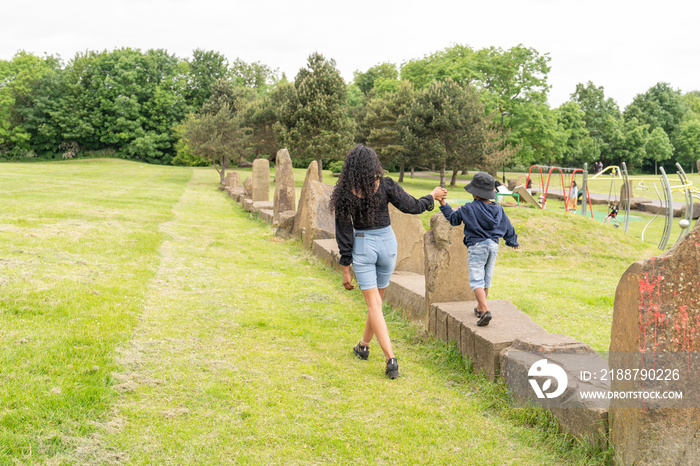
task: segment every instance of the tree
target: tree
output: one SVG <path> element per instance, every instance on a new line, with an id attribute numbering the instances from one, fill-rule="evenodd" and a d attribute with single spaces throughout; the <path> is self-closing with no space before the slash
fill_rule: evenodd
<path id="1" fill-rule="evenodd" d="M 230 69 L 230 74 L 235 84 L 240 87 L 247 87 L 255 90 L 259 93 L 267 93 L 270 87 L 274 85 L 278 80 L 278 70 L 258 62 L 247 63 L 237 57 Z"/>
<path id="2" fill-rule="evenodd" d="M 182 132 L 184 141 L 194 155 L 209 160 L 220 175 L 220 180 L 223 184 L 225 177 L 225 171 L 229 164 L 230 155 L 242 152 L 246 146 L 249 130 L 241 127 L 239 121 L 226 103 L 215 113 L 189 114 L 183 125 Z"/>
<path id="3" fill-rule="evenodd" d="M 561 145 L 561 157 L 557 162 L 564 166 L 573 166 L 578 167 L 586 163 L 594 162 L 596 155 L 594 152 L 594 145 L 587 129 L 584 117 L 585 115 L 578 103 L 570 101 L 561 105 L 556 111 L 560 134 L 563 139 Z"/>
<path id="4" fill-rule="evenodd" d="M 445 187 L 445 170 L 450 165 L 455 173 L 469 163 L 481 162 L 487 141 L 486 124 L 483 105 L 479 103 L 479 92 L 472 86 L 463 87 L 450 79 L 443 81 L 436 81 L 416 95 L 415 101 L 409 112 L 398 120 L 405 134 L 404 143 L 409 150 L 415 153 L 420 152 L 426 160 L 433 161 L 441 167 L 440 178 L 440 185 Z"/>
<path id="5" fill-rule="evenodd" d="M 577 84 L 575 92 L 571 94 L 572 101 L 578 103 L 583 113 L 583 117 L 589 136 L 593 142 L 593 153 L 590 160 L 595 161 L 599 159 L 610 161 L 616 156 L 610 149 L 614 131 L 621 123 L 622 116 L 616 103 L 610 98 L 605 98 L 604 86 L 596 86 L 589 80 L 586 85 L 581 83 Z"/>
<path id="6" fill-rule="evenodd" d="M 314 159 L 318 162 L 319 179 L 322 179 L 322 162 L 324 158 L 334 160 L 342 158 L 347 152 L 352 144 L 352 139 L 349 121 L 345 111 L 347 92 L 346 86 L 336 67 L 334 60 L 326 60 L 320 53 L 314 53 L 308 59 L 307 67 L 301 69 L 295 78 L 294 85 L 295 96 L 285 101 L 280 124 L 275 126 L 279 138 L 287 145 L 294 157 L 305 159 Z"/>
<path id="7" fill-rule="evenodd" d="M 257 159 L 262 154 L 270 154 L 271 160 L 275 157 L 278 144 L 274 128 L 277 118 L 273 100 L 269 94 L 259 95 L 245 105 L 241 112 L 242 125 L 251 129 L 250 141 L 250 145 Z"/>
<path id="8" fill-rule="evenodd" d="M 629 167 L 640 167 L 645 161 L 647 157 L 646 146 L 649 133 L 649 125 L 640 125 L 636 118 L 629 120 L 619 120 L 609 116 L 609 120 L 606 124 L 613 128 L 609 145 L 610 153 L 614 154 L 608 161 L 619 166 L 624 160 Z"/>
<path id="9" fill-rule="evenodd" d="M 522 141 L 522 146 L 518 155 L 519 162 L 527 165 L 544 163 L 549 164 L 557 161 L 560 153 L 563 149 L 563 139 L 560 133 L 556 113 L 543 103 L 531 102 L 526 102 L 518 107 L 518 113 L 514 113 L 507 118 L 511 120 L 511 140 Z"/>
<path id="10" fill-rule="evenodd" d="M 682 97 L 680 91 L 672 89 L 668 83 L 660 82 L 642 94 L 637 94 L 630 105 L 626 108 L 624 113 L 625 119 L 629 119 L 636 118 L 640 124 L 644 124 L 649 125 L 649 130 L 652 131 L 658 127 L 662 128 L 667 135 L 672 134 L 684 115 L 690 109 L 687 103 Z"/>
<path id="11" fill-rule="evenodd" d="M 228 62 L 224 55 L 214 51 L 205 51 L 199 48 L 194 50 L 192 59 L 187 61 L 188 66 L 186 71 L 188 79 L 188 83 L 185 94 L 188 103 L 192 108 L 196 110 L 200 109 L 204 102 L 208 100 L 211 95 L 211 86 L 220 79 L 226 79 L 229 74 Z"/>
<path id="12" fill-rule="evenodd" d="M 30 100 L 32 94 L 39 83 L 45 76 L 59 68 L 60 60 L 50 56 L 41 58 L 20 50 L 10 61 L 0 61 L 0 148 L 15 149 L 22 151 L 27 151 L 31 149 L 30 141 L 31 136 L 24 124 L 25 120 L 22 114 L 21 108 L 26 106 Z"/>
<path id="13" fill-rule="evenodd" d="M 674 148 L 672 144 L 671 144 L 668 136 L 661 127 L 657 127 L 652 130 L 647 139 L 645 147 L 647 158 L 654 161 L 655 167 L 655 174 L 658 174 L 658 163 L 669 159 L 673 156 Z"/>
<path id="14" fill-rule="evenodd" d="M 683 165 L 690 166 L 692 172 L 695 168 L 696 162 L 700 157 L 700 120 L 695 118 L 685 118 L 676 129 L 674 136 L 674 145 L 676 149 L 677 161 Z"/>
<path id="15" fill-rule="evenodd" d="M 375 89 L 375 85 L 378 85 L 386 81 L 397 81 L 399 76 L 398 70 L 395 64 L 386 62 L 370 68 L 364 73 L 357 71 L 354 74 L 354 82 L 364 95 L 368 95 L 371 91 Z"/>
<path id="16" fill-rule="evenodd" d="M 410 61 L 401 67 L 401 77 L 414 83 L 417 89 L 422 89 L 435 80 L 444 80 L 449 78 L 463 85 L 472 85 L 481 91 L 481 101 L 485 107 L 485 111 L 493 117 L 493 124 L 500 125 L 500 116 L 504 111 L 514 115 L 524 115 L 531 113 L 531 109 L 521 109 L 521 106 L 546 105 L 546 98 L 549 87 L 547 83 L 547 75 L 550 70 L 548 54 L 540 54 L 534 49 L 519 45 L 507 50 L 492 47 L 479 50 L 475 50 L 468 46 L 458 44 L 420 59 Z M 534 133 L 529 129 L 530 122 L 525 118 L 514 117 L 505 121 L 505 125 L 512 130 L 506 144 L 512 146 L 519 145 L 525 148 L 543 143 L 527 140 Z M 532 155 L 532 151 L 520 151 L 519 157 Z"/>
<path id="17" fill-rule="evenodd" d="M 403 182 L 406 163 L 415 164 L 416 153 L 411 151 L 404 144 L 404 136 L 397 121 L 408 114 L 415 99 L 413 85 L 408 81 L 402 81 L 397 91 L 388 95 L 375 97 L 367 104 L 367 112 L 362 125 L 368 129 L 367 144 L 376 150 L 384 166 L 399 165 L 399 183 Z"/>

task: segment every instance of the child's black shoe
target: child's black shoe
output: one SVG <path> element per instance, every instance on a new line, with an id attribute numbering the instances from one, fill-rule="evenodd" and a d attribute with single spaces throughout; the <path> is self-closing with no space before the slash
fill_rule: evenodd
<path id="1" fill-rule="evenodd" d="M 490 311 L 486 311 L 480 318 L 477 323 L 477 326 L 487 326 L 492 318 Z"/>

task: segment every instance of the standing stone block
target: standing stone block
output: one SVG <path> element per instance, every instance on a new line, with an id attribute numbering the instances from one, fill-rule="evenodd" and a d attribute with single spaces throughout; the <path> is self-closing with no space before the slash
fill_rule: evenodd
<path id="1" fill-rule="evenodd" d="M 696 164 L 697 166 L 697 173 L 700 173 L 700 160 L 697 160 Z"/>
<path id="2" fill-rule="evenodd" d="M 234 200 L 238 201 L 238 197 L 243 195 L 244 191 L 243 186 L 241 182 L 240 174 L 236 171 L 227 173 L 227 189 L 230 196 Z"/>
<path id="3" fill-rule="evenodd" d="M 684 389 L 683 399 L 697 397 L 698 381 L 697 363 L 700 340 L 697 336 L 700 331 L 700 226 L 696 224 L 695 228 L 665 254 L 633 263 L 622 276 L 616 291 L 611 334 L 610 357 L 610 368 L 635 369 L 634 365 L 644 361 L 644 368 L 659 368 L 670 371 L 677 369 L 682 376 L 680 382 Z M 660 406 L 660 402 L 649 402 L 639 408 L 624 406 L 613 400 L 610 411 L 611 423 L 611 443 L 615 449 L 617 463 L 622 464 L 700 464 L 700 407 L 695 403 L 687 403 L 681 408 L 676 404 Z M 662 387 L 647 380 L 616 380 L 611 383 L 612 391 L 643 390 L 673 390 L 667 381 Z"/>
<path id="4" fill-rule="evenodd" d="M 295 220 L 296 212 L 292 211 L 281 212 L 277 226 L 276 235 L 277 236 L 284 239 L 290 239 L 293 235 L 293 229 Z"/>
<path id="5" fill-rule="evenodd" d="M 269 160 L 261 158 L 257 158 L 253 163 L 252 176 L 252 198 L 254 202 L 269 202 L 270 180 L 270 173 Z"/>
<path id="6" fill-rule="evenodd" d="M 243 187 L 241 182 L 240 173 L 238 172 L 232 171 L 234 172 L 229 172 L 229 174 L 227 174 L 227 186 L 232 190 L 238 189 L 242 189 Z"/>
<path id="7" fill-rule="evenodd" d="M 275 185 L 273 218 L 273 224 L 279 223 L 280 212 L 292 211 L 296 211 L 295 186 L 293 168 L 290 156 L 287 149 L 281 149 L 277 154 L 276 159 Z"/>
<path id="8" fill-rule="evenodd" d="M 231 179 L 234 173 L 237 173 L 235 172 L 231 171 L 227 173 L 224 180 L 224 185 L 226 188 L 230 188 L 231 186 Z"/>
<path id="9" fill-rule="evenodd" d="M 306 194 L 309 189 L 309 184 L 313 181 L 319 182 L 318 171 L 318 165 L 316 161 L 312 161 L 308 167 L 307 170 L 304 183 L 301 191 L 299 204 L 297 209 L 297 213 L 293 230 L 293 235 L 299 237 L 302 235 L 301 217 L 305 218 L 309 215 L 305 212 L 306 206 L 301 200 L 308 196 Z"/>
<path id="10" fill-rule="evenodd" d="M 397 259 L 395 270 L 423 274 L 425 266 L 424 240 L 425 230 L 420 219 L 417 215 L 405 214 L 389 203 L 389 210 L 392 227 L 396 235 L 398 244 Z"/>
<path id="11" fill-rule="evenodd" d="M 294 230 L 300 232 L 302 241 L 307 248 L 311 248 L 314 240 L 319 239 L 328 239 L 335 238 L 335 216 L 330 212 L 329 207 L 330 198 L 333 191 L 333 186 L 327 185 L 315 180 L 311 180 L 300 199 L 299 210 L 295 217 L 295 223 Z"/>
<path id="12" fill-rule="evenodd" d="M 426 325 L 430 333 L 435 334 L 435 309 L 430 306 L 434 303 L 443 302 L 471 301 L 476 299 L 469 285 L 468 262 L 468 251 L 463 242 L 463 229 L 459 227 L 452 227 L 441 212 L 431 217 L 431 229 L 425 233 L 424 250 L 425 262 L 424 273 L 426 281 Z"/>
<path id="13" fill-rule="evenodd" d="M 244 192 L 243 199 L 250 199 L 252 202 L 253 192 L 253 181 L 252 177 L 250 177 L 245 180 L 243 185 L 244 187 Z"/>

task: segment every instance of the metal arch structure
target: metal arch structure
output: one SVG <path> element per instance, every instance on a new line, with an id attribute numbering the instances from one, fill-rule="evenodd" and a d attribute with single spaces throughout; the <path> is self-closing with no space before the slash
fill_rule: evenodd
<path id="1" fill-rule="evenodd" d="M 660 207 L 659 212 L 652 217 L 642 231 L 642 242 L 647 228 L 659 215 L 664 215 L 664 228 L 658 248 L 662 250 L 667 247 L 673 222 L 673 193 L 684 192 L 686 210 L 684 220 L 688 220 L 689 226 L 692 222 L 693 208 L 693 199 L 700 200 L 700 191 L 687 177 L 680 164 L 676 163 L 680 183 L 671 181 L 663 168 L 660 167 L 661 176 L 657 178 L 649 177 L 629 177 L 625 163 L 622 163 L 622 168 L 615 166 L 608 166 L 602 171 L 589 179 L 594 180 L 602 174 L 610 171 L 610 175 L 624 182 L 620 202 L 622 206 L 625 201 L 626 220 L 625 225 L 625 232 L 628 231 L 631 203 L 630 182 L 640 182 L 634 189 L 645 190 L 649 188 L 644 185 L 643 181 L 651 181 L 659 199 Z M 687 229 L 682 229 L 677 242 L 687 233 Z M 657 187 L 657 183 L 661 184 L 661 193 Z"/>
<path id="2" fill-rule="evenodd" d="M 700 200 L 700 190 L 693 186 L 691 181 L 688 178 L 682 167 L 679 163 L 676 163 L 677 173 L 681 181 L 681 185 L 675 188 L 678 190 L 682 189 L 685 197 L 685 211 L 684 220 L 688 222 L 688 227 L 685 228 L 681 227 L 681 231 L 676 241 L 676 244 L 690 231 L 692 223 L 694 211 L 694 198 Z M 700 222 L 700 218 L 696 223 Z"/>
<path id="3" fill-rule="evenodd" d="M 622 168 L 621 172 L 623 180 L 623 189 L 620 196 L 620 205 L 623 205 L 624 201 L 626 215 L 624 225 L 624 233 L 628 233 L 630 217 L 631 213 L 631 195 L 629 187 L 629 178 L 627 168 L 625 162 L 622 162 Z"/>
<path id="4" fill-rule="evenodd" d="M 665 219 L 664 228 L 660 242 L 658 246 L 658 249 L 662 250 L 666 248 L 670 234 L 673 218 L 673 204 L 672 193 L 670 183 L 666 173 L 663 167 L 659 167 L 659 171 L 661 172 L 662 192 L 664 193 L 665 203 Z"/>
<path id="5" fill-rule="evenodd" d="M 582 202 L 581 215 L 585 217 L 586 213 L 586 202 L 590 202 L 590 196 L 588 196 L 588 164 L 584 162 L 583 173 L 583 178 L 581 190 L 582 192 Z M 593 216 L 592 204 L 591 206 L 591 216 Z"/>

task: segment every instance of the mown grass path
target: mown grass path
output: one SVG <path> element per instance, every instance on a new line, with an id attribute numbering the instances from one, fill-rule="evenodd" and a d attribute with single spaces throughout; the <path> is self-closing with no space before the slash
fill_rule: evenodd
<path id="1" fill-rule="evenodd" d="M 508 409 L 502 389 L 470 374 L 457 352 L 389 313 L 388 321 L 403 377 L 393 381 L 384 378 L 382 354 L 374 344 L 369 362 L 356 359 L 351 350 L 361 333 L 366 311 L 359 291 L 345 292 L 338 274 L 322 264 L 296 242 L 279 242 L 268 225 L 258 222 L 216 189 L 217 175 L 212 169 L 179 169 L 113 161 L 11 166 L 1 180 L 14 202 L 3 207 L 0 238 L 8 246 L 3 261 L 1 354 L 0 462 L 28 464 L 456 464 L 591 464 L 593 459 L 556 433 L 541 411 Z M 49 180 L 60 181 L 48 191 L 33 189 L 21 176 L 41 186 Z M 45 175 L 31 174 L 39 167 Z"/>
<path id="2" fill-rule="evenodd" d="M 560 464 L 563 460 L 547 443 L 552 442 L 535 431 L 514 424 L 488 411 L 488 396 L 474 395 L 481 385 L 465 383 L 460 365 L 450 360 L 450 351 L 438 344 L 423 341 L 414 328 L 395 320 L 390 323 L 404 376 L 395 382 L 383 378 L 383 360 L 376 347 L 369 362 L 356 360 L 350 351 L 365 320 L 360 294 L 343 291 L 339 277 L 294 243 L 278 243 L 268 226 L 256 222 L 214 188 L 212 172 L 197 170 L 174 209 L 174 220 L 161 226 L 169 238 L 161 246 L 161 264 L 150 287 L 140 322 L 120 357 L 122 368 L 116 388 L 122 392 L 100 441 L 105 453 L 135 464 L 315 464 L 319 463 L 418 464 Z"/>

